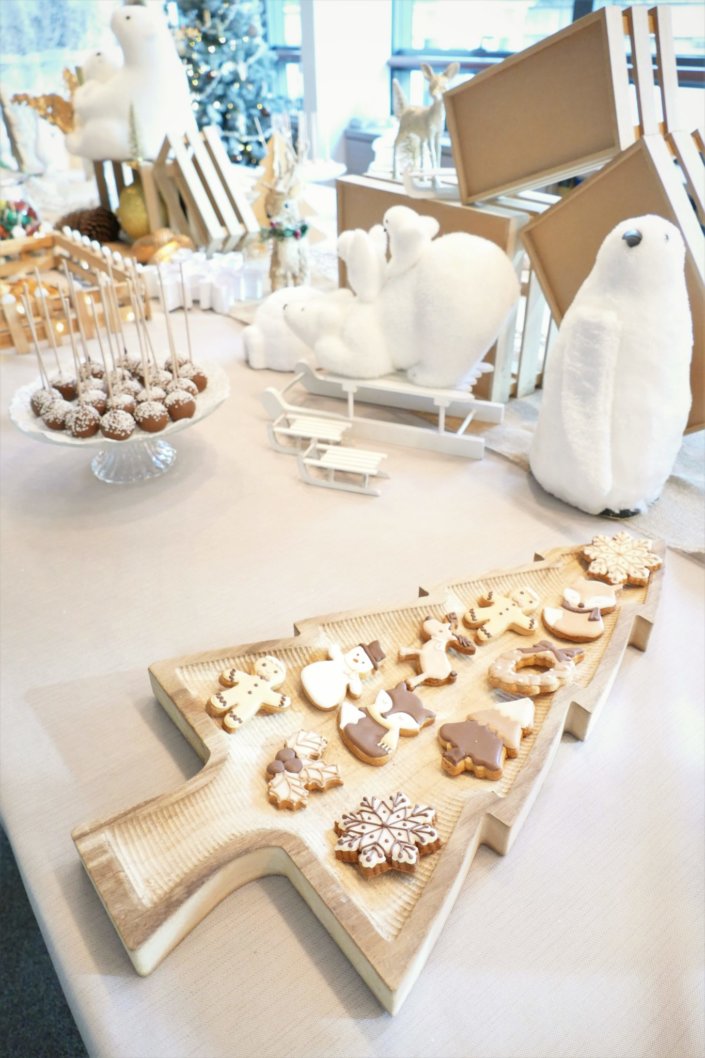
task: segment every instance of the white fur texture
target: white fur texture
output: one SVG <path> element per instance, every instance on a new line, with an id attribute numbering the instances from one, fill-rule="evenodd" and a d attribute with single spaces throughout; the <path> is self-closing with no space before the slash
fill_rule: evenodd
<path id="1" fill-rule="evenodd" d="M 124 64 L 112 71 L 110 60 L 102 61 L 93 52 L 87 59 L 88 80 L 76 90 L 74 101 L 76 127 L 66 138 L 67 149 L 73 154 L 92 160 L 129 160 L 132 156 L 130 136 L 130 108 L 133 108 L 140 146 L 144 158 L 153 159 L 158 154 L 167 132 L 182 133 L 194 123 L 185 70 L 179 59 L 165 21 L 155 10 L 136 5 L 117 8 L 111 17 L 111 26 L 123 52 Z"/>
<path id="2" fill-rule="evenodd" d="M 587 512 L 639 510 L 659 496 L 678 453 L 691 402 L 689 368 L 692 350 L 692 325 L 684 272 L 684 242 L 677 228 L 661 217 L 649 215 L 626 220 L 615 227 L 602 243 L 593 268 L 566 313 L 547 363 L 539 421 L 530 454 L 531 469 L 538 482 L 550 493 Z M 630 246 L 624 236 L 630 232 L 642 233 L 639 244 Z"/>
<path id="3" fill-rule="evenodd" d="M 341 290 L 323 300 L 286 307 L 285 318 L 297 335 L 314 350 L 318 365 L 334 373 L 355 378 L 374 378 L 404 370 L 411 381 L 421 386 L 446 389 L 460 384 L 489 350 L 519 295 L 519 284 L 512 264 L 506 254 L 490 241 L 463 233 L 453 233 L 434 240 L 438 223 L 403 206 L 394 206 L 384 216 L 384 229 L 357 230 L 341 233 L 337 251 L 346 264 L 349 282 L 356 296 Z M 385 232 L 389 240 L 390 260 L 385 260 Z"/>
<path id="4" fill-rule="evenodd" d="M 243 338 L 247 360 L 250 367 L 260 369 L 266 368 L 279 371 L 292 371 L 299 360 L 311 356 L 312 349 L 295 334 L 285 321 L 283 313 L 285 306 L 290 303 L 305 303 L 316 297 L 326 296 L 310 287 L 300 286 L 282 288 L 274 292 L 261 303 L 257 310 L 253 323 L 244 329 Z"/>

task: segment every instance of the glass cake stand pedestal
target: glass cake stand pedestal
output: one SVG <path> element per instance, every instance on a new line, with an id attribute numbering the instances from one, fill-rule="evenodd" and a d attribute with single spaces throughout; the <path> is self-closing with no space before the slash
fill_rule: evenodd
<path id="1" fill-rule="evenodd" d="M 114 485 L 133 484 L 163 475 L 171 469 L 177 457 L 177 451 L 169 442 L 162 439 L 140 439 L 132 443 L 100 448 L 90 463 L 91 469 L 96 478 L 107 484 Z"/>

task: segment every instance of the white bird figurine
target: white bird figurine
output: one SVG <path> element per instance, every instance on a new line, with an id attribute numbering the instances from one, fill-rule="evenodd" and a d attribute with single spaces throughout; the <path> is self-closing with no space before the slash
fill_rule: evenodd
<path id="1" fill-rule="evenodd" d="M 592 270 L 577 293 L 564 318 L 546 367 L 539 419 L 529 458 L 534 477 L 549 493 L 591 514 L 608 512 L 626 516 L 636 513 L 658 498 L 676 459 L 691 404 L 689 372 L 693 341 L 691 316 L 684 274 L 685 245 L 677 227 L 660 216 L 648 215 L 624 220 L 604 238 Z"/>

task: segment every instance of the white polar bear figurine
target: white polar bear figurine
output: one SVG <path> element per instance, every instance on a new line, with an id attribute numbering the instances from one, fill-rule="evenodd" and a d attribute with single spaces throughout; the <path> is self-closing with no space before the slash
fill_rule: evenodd
<path id="1" fill-rule="evenodd" d="M 520 293 L 518 278 L 509 257 L 491 241 L 464 233 L 453 233 L 436 239 L 437 223 L 403 206 L 394 206 L 384 216 L 384 228 L 389 240 L 390 259 L 387 263 L 380 249 L 379 230 L 343 232 L 338 241 L 338 251 L 347 266 L 348 278 L 355 295 L 339 290 L 325 300 L 286 305 L 285 318 L 296 334 L 313 349 L 318 365 L 335 374 L 358 378 L 375 378 L 397 371 L 406 371 L 408 379 L 422 387 L 454 388 L 468 378 L 495 341 Z"/>
<path id="2" fill-rule="evenodd" d="M 546 366 L 539 418 L 530 453 L 530 466 L 536 480 L 551 494 L 592 515 L 608 511 L 625 516 L 636 513 L 659 496 L 678 454 L 691 403 L 690 370 L 693 337 L 690 309 L 684 271 L 685 247 L 679 229 L 660 216 L 649 215 L 623 220 L 604 238 L 591 271 L 566 312 Z"/>
<path id="3" fill-rule="evenodd" d="M 142 157 L 149 159 L 157 157 L 167 132 L 178 134 L 195 127 L 185 70 L 179 58 L 165 21 L 158 12 L 139 5 L 131 4 L 116 9 L 111 18 L 111 27 L 122 49 L 125 62 L 111 74 L 111 62 L 96 62 L 96 52 L 87 57 L 88 80 L 76 90 L 74 97 L 76 127 L 66 138 L 67 149 L 73 154 L 91 160 L 130 160 L 132 156 L 131 115 L 132 111 Z"/>
<path id="4" fill-rule="evenodd" d="M 313 298 L 326 296 L 310 287 L 283 287 L 270 295 L 258 307 L 252 324 L 243 330 L 243 341 L 248 364 L 251 368 L 284 371 L 292 371 L 300 360 L 312 356 L 312 349 L 295 334 L 285 321 L 283 313 L 287 303 L 306 303 Z"/>

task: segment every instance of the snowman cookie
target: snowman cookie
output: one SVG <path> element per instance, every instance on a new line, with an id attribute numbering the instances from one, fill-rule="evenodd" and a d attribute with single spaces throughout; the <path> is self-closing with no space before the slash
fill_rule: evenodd
<path id="1" fill-rule="evenodd" d="M 328 649 L 328 658 L 310 663 L 303 668 L 300 673 L 302 688 L 310 702 L 320 710 L 329 711 L 339 706 L 347 696 L 358 699 L 362 693 L 362 679 L 378 668 L 386 656 L 378 640 L 366 644 L 359 644 L 344 653 L 339 643 L 331 643 Z"/>

